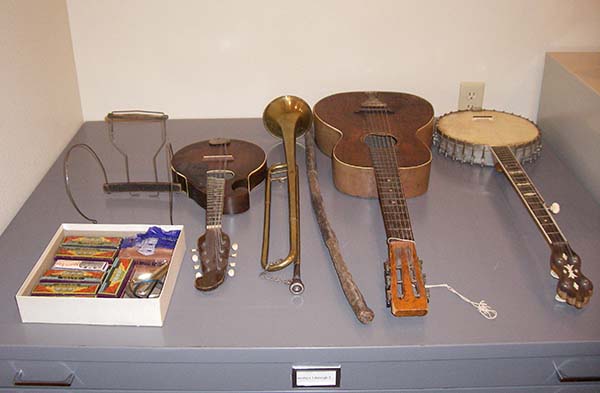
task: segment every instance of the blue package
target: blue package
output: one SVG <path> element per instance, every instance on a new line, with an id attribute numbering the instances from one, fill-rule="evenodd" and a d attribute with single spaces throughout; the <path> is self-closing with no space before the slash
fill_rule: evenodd
<path id="1" fill-rule="evenodd" d="M 170 254 L 175 247 L 176 243 L 181 231 L 179 230 L 165 231 L 159 227 L 153 226 L 148 229 L 147 232 L 138 234 L 136 236 L 123 239 L 119 256 L 133 258 L 137 260 L 146 259 L 145 257 L 156 258 L 166 261 L 170 258 Z"/>

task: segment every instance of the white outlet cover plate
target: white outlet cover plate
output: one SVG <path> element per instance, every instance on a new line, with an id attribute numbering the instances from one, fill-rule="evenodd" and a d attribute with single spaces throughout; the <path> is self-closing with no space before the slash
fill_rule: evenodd
<path id="1" fill-rule="evenodd" d="M 483 99 L 484 95 L 485 83 L 483 82 L 461 82 L 460 87 L 459 93 L 458 108 L 460 110 L 478 110 L 482 109 L 483 105 Z"/>

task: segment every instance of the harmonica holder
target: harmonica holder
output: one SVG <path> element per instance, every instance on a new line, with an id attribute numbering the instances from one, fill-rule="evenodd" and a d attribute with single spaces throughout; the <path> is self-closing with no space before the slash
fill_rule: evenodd
<path id="1" fill-rule="evenodd" d="M 181 184 L 174 183 L 170 164 L 174 153 L 171 144 L 167 142 L 166 121 L 169 116 L 161 112 L 155 112 L 136 110 L 134 111 L 112 111 L 106 117 L 110 142 L 123 158 L 126 182 L 109 182 L 106 169 L 100 158 L 93 148 L 86 144 L 75 144 L 68 149 L 63 164 L 64 179 L 67 196 L 78 213 L 85 219 L 96 224 L 97 220 L 88 216 L 80 209 L 73 196 L 70 185 L 69 164 L 72 151 L 79 149 L 85 150 L 94 158 L 101 170 L 104 178 L 103 190 L 106 194 L 126 192 L 135 197 L 142 193 L 149 193 L 151 197 L 158 197 L 161 192 L 169 192 L 169 211 L 170 223 L 173 224 L 173 192 L 182 192 Z M 154 181 L 131 181 L 128 156 L 124 149 L 116 142 L 114 122 L 160 122 L 161 128 L 161 135 L 160 144 L 153 156 L 153 162 Z M 167 160 L 167 173 L 170 181 L 164 182 L 159 181 L 158 174 L 157 157 L 164 148 Z"/>

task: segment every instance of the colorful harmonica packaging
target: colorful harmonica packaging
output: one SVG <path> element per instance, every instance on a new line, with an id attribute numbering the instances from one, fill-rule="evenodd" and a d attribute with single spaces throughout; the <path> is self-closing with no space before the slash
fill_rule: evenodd
<path id="1" fill-rule="evenodd" d="M 170 263 L 172 253 L 180 231 L 165 232 L 158 227 L 152 227 L 145 233 L 141 233 L 129 238 L 97 236 L 66 236 L 54 256 L 54 263 L 40 278 L 38 283 L 30 294 L 36 296 L 65 296 L 117 298 L 133 295 L 126 290 L 130 284 L 142 281 L 154 271 L 163 266 Z"/>

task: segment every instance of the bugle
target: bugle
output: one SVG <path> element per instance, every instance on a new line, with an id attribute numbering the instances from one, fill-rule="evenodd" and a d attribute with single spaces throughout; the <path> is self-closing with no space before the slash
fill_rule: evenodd
<path id="1" fill-rule="evenodd" d="M 296 138 L 304 134 L 312 126 L 312 112 L 309 105 L 303 99 L 293 96 L 282 96 L 271 101 L 264 110 L 263 121 L 266 129 L 275 136 L 283 139 L 283 143 L 286 162 L 273 165 L 268 169 L 265 190 L 265 204 L 261 264 L 263 269 L 269 272 L 281 270 L 294 262 L 294 269 L 293 276 L 290 282 L 289 289 L 292 294 L 300 294 L 305 290 L 300 275 L 300 236 L 298 171 L 295 154 L 296 144 Z M 274 262 L 268 263 L 270 227 L 271 181 L 276 180 L 283 180 L 287 177 L 289 210 L 289 252 L 287 256 Z"/>

